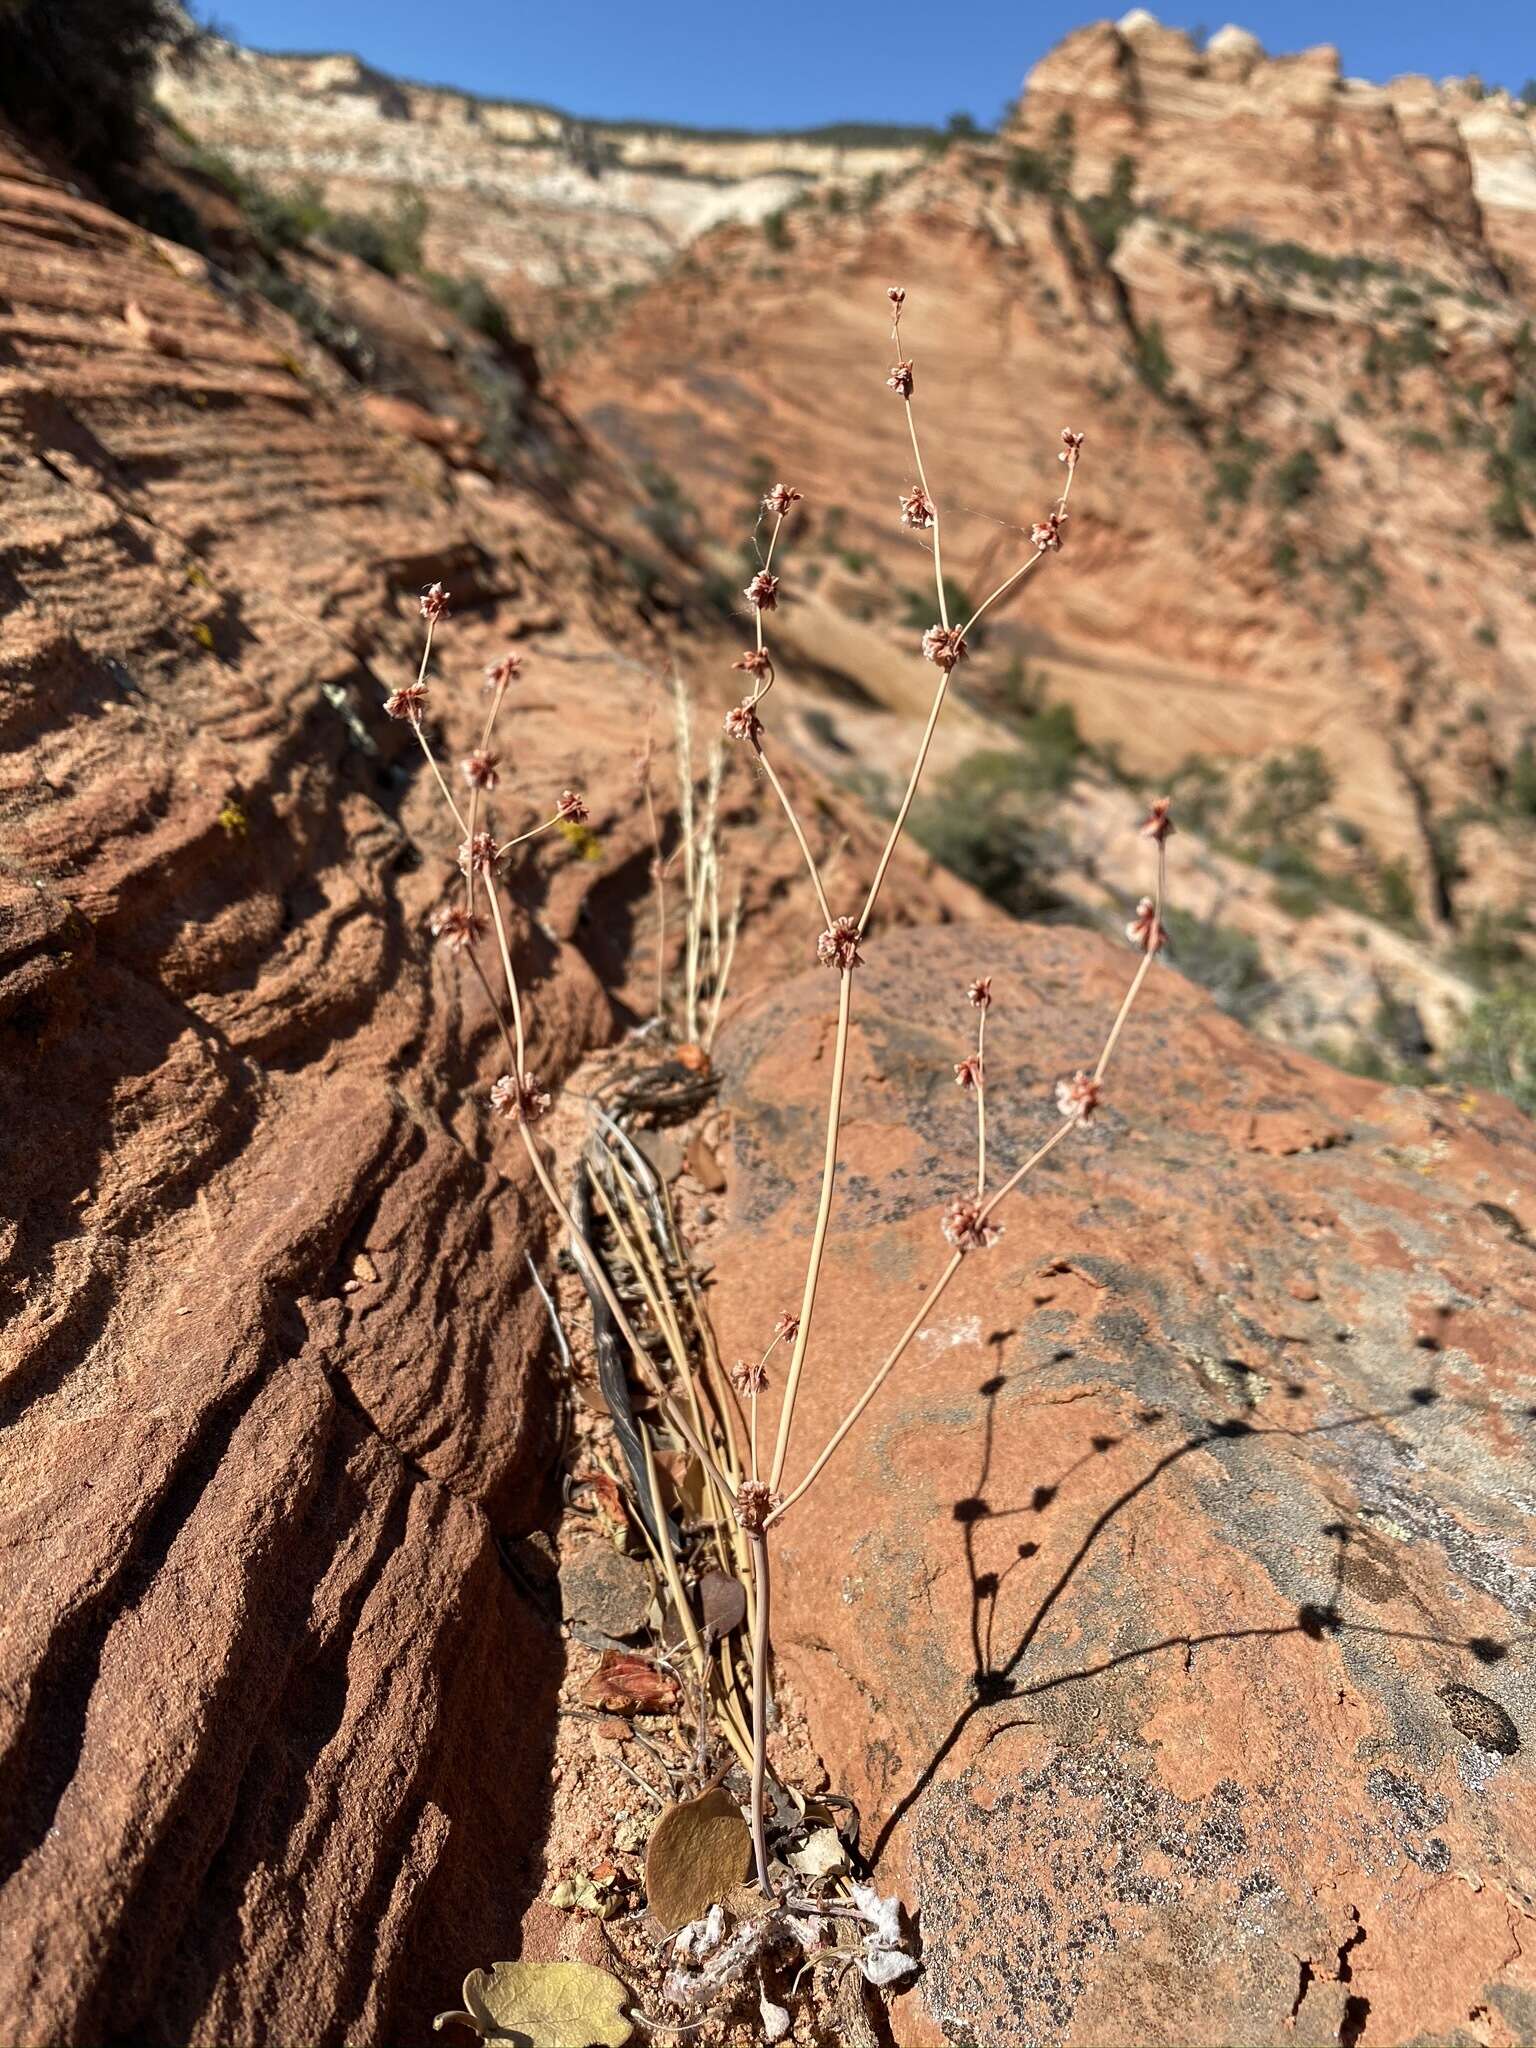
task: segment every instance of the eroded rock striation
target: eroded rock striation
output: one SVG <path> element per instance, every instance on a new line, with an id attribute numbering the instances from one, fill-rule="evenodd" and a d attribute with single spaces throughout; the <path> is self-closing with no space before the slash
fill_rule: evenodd
<path id="1" fill-rule="evenodd" d="M 518 1916 L 540 1883 L 561 1633 L 518 1546 L 549 1515 L 556 1436 L 548 1324 L 527 1270 L 552 1252 L 542 1201 L 484 1099 L 505 1058 L 483 998 L 430 947 L 427 917 L 457 881 L 453 834 L 407 730 L 381 710 L 418 661 L 422 585 L 449 585 L 427 715 L 450 768 L 480 731 L 483 668 L 514 646 L 526 662 L 506 724 L 500 818 L 524 830 L 569 786 L 588 793 L 591 840 L 546 842 L 515 872 L 513 942 L 530 997 L 530 1064 L 548 1087 L 645 1011 L 655 986 L 649 832 L 634 765 L 648 732 L 670 730 L 669 656 L 702 670 L 700 717 L 736 643 L 673 616 L 667 650 L 612 546 L 565 494 L 580 452 L 556 415 L 526 417 L 521 465 L 563 448 L 565 467 L 524 488 L 462 473 L 335 372 L 317 378 L 295 327 L 209 262 L 122 221 L 0 142 L 0 469 L 7 515 L 0 555 L 0 1301 L 0 1409 L 6 1477 L 0 1520 L 0 2035 L 14 2043 L 419 2041 L 469 1965 L 516 1949 Z M 781 901 L 797 855 L 754 841 L 756 796 L 746 771 L 726 787 L 723 855 L 748 894 L 740 972 L 790 940 Z M 835 833 L 867 861 L 872 826 L 824 807 L 810 827 L 825 856 Z M 911 915 L 965 895 L 906 869 Z"/>

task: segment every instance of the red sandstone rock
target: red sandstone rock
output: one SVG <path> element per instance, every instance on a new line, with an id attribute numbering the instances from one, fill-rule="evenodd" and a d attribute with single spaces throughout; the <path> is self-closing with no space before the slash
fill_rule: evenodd
<path id="1" fill-rule="evenodd" d="M 468 510 L 438 457 L 376 428 L 353 396 L 304 374 L 296 329 L 0 145 L 0 472 L 7 514 L 0 542 L 0 1147 L 0 1409 L 8 1434 L 0 1552 L 0 2038 L 11 2044 L 420 2042 L 468 1966 L 517 1949 L 519 1917 L 538 1885 L 563 1641 L 514 1545 L 548 1513 L 553 1441 L 546 1316 L 526 1273 L 550 1251 L 543 1203 L 483 1102 L 502 1055 L 483 998 L 431 948 L 425 921 L 456 873 L 452 835 L 408 737 L 381 710 L 419 654 L 418 588 L 441 577 L 458 600 L 440 633 L 429 715 L 451 759 L 474 742 L 484 666 L 517 643 L 526 660 L 507 730 L 517 778 L 500 815 L 530 825 L 562 786 L 589 790 L 601 861 L 549 842 L 520 868 L 512 942 L 530 978 L 531 1065 L 553 1085 L 654 988 L 647 827 L 631 767 L 637 731 L 671 714 L 636 665 L 663 652 L 601 541 L 527 492 L 480 493 Z M 741 973 L 759 942 L 784 944 L 793 849 L 757 843 L 750 782 L 728 788 L 727 861 L 749 879 Z M 682 626 L 676 646 L 723 690 L 735 644 Z M 124 304 L 187 345 L 175 358 L 138 346 L 121 324 Z M 909 864 L 902 890 L 915 915 L 934 915 L 946 894 Z M 843 817 L 862 860 L 872 828 Z"/>
<path id="2" fill-rule="evenodd" d="M 898 1889 L 922 1925 L 925 1975 L 892 2017 L 902 2043 L 1145 2044 L 1473 2038 L 1513 2045 L 1536 2033 L 1536 1848 L 1530 1634 L 1536 1555 L 1528 1482 L 1533 1443 L 1536 1130 L 1497 1096 L 1457 1104 L 1384 1090 L 1248 1041 L 1173 972 L 1157 971 L 1125 1033 L 1104 1109 L 1009 1201 L 999 1244 L 972 1256 L 821 1485 L 779 1526 L 775 1642 L 835 1786 L 856 1796 L 881 1889 Z M 978 968 L 995 975 L 986 1051 L 995 1175 L 1052 1127 L 1051 1081 L 1093 1051 L 1128 972 L 1124 955 L 1071 932 L 875 934 L 856 983 L 846 1150 L 788 1478 L 804 1468 L 943 1262 L 938 1214 L 973 1169 L 974 1123 L 950 1067 L 970 1028 L 961 990 Z M 722 1351 L 748 1350 L 799 1286 L 820 1158 L 828 992 L 809 974 L 739 1021 L 719 1047 L 733 1138 L 727 1235 L 713 1247 Z M 1246 1148 L 1233 1134 L 1281 1117 L 1334 1133 L 1327 1149 Z M 1406 1154 L 1427 1117 L 1436 1133 L 1432 1166 Z M 1299 1252 L 1317 1281 L 1308 1300 L 1292 1286 Z M 914 1007 L 914 986 L 953 997 Z M 1492 1231 L 1490 1202 L 1516 1220 Z"/>

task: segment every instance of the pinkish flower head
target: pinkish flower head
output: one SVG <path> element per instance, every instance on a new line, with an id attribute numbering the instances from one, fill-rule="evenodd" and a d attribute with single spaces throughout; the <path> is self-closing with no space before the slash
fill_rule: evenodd
<path id="1" fill-rule="evenodd" d="M 1085 434 L 1063 427 L 1060 437 L 1063 447 L 1058 459 L 1070 468 L 1075 468 L 1085 438 Z"/>
<path id="2" fill-rule="evenodd" d="M 525 1072 L 517 1081 L 509 1074 L 502 1075 L 490 1088 L 490 1101 L 493 1113 L 509 1121 L 531 1123 L 540 1119 L 550 1108 L 550 1096 L 541 1090 L 535 1077 Z"/>
<path id="3" fill-rule="evenodd" d="M 458 852 L 458 863 L 462 872 L 468 875 L 473 872 L 489 876 L 494 874 L 501 855 L 493 834 L 481 831 L 462 843 Z"/>
<path id="4" fill-rule="evenodd" d="M 990 1007 L 992 1001 L 991 988 L 991 976 L 974 980 L 967 988 L 967 999 L 971 1006 L 984 1010 Z"/>
<path id="5" fill-rule="evenodd" d="M 752 1363 L 743 1359 L 738 1359 L 730 1375 L 732 1384 L 743 1397 L 758 1395 L 767 1383 L 766 1365 L 762 1362 Z"/>
<path id="6" fill-rule="evenodd" d="M 488 666 L 484 672 L 484 688 L 488 691 L 507 686 L 519 676 L 522 663 L 522 656 L 514 651 L 508 651 L 500 660 Z"/>
<path id="7" fill-rule="evenodd" d="M 736 1515 L 740 1527 L 749 1534 L 760 1534 L 765 1527 L 768 1515 L 780 1500 L 765 1483 L 747 1479 L 740 1485 L 736 1501 Z"/>
<path id="8" fill-rule="evenodd" d="M 470 787 L 478 789 L 494 789 L 499 783 L 499 757 L 493 753 L 477 749 L 460 762 L 461 771 Z"/>
<path id="9" fill-rule="evenodd" d="M 753 649 L 745 652 L 732 666 L 733 670 L 745 672 L 752 676 L 756 681 L 765 682 L 773 677 L 772 661 L 766 649 Z"/>
<path id="10" fill-rule="evenodd" d="M 786 1311 L 780 1314 L 774 1325 L 773 1336 L 776 1341 L 791 1342 L 798 1336 L 801 1319 L 798 1313 Z"/>
<path id="11" fill-rule="evenodd" d="M 907 294 L 904 287 L 897 286 L 887 288 L 887 299 L 893 309 L 893 313 L 898 319 L 903 308 Z"/>
<path id="12" fill-rule="evenodd" d="M 724 720 L 724 732 L 732 739 L 746 742 L 755 747 L 759 744 L 763 728 L 756 711 L 754 698 L 748 697 L 727 713 Z"/>
<path id="13" fill-rule="evenodd" d="M 485 920 L 477 913 L 472 912 L 460 904 L 442 906 L 432 914 L 430 921 L 431 934 L 452 953 L 463 953 L 486 934 Z"/>
<path id="14" fill-rule="evenodd" d="M 423 589 L 420 598 L 420 611 L 423 618 L 434 624 L 449 610 L 450 594 L 440 582 L 435 582 Z"/>
<path id="15" fill-rule="evenodd" d="M 750 604 L 757 610 L 776 610 L 777 601 L 778 579 L 766 570 L 760 570 L 754 576 L 744 592 Z"/>
<path id="16" fill-rule="evenodd" d="M 1039 552 L 1058 552 L 1062 546 L 1064 514 L 1059 511 L 1051 511 L 1043 521 L 1037 522 L 1031 527 L 1031 542 Z"/>
<path id="17" fill-rule="evenodd" d="M 589 816 L 588 806 L 577 791 L 566 789 L 561 792 L 556 804 L 555 815 L 560 821 L 578 825 L 586 822 Z"/>
<path id="18" fill-rule="evenodd" d="M 922 529 L 931 528 L 935 522 L 935 506 L 921 485 L 915 485 L 901 499 L 901 524 L 906 527 Z"/>
<path id="19" fill-rule="evenodd" d="M 818 937 L 816 950 L 818 962 L 825 966 L 836 966 L 845 973 L 862 962 L 863 957 L 859 951 L 860 930 L 856 920 L 848 916 L 840 916 Z"/>
<path id="20" fill-rule="evenodd" d="M 948 674 L 968 655 L 968 647 L 960 627 L 944 627 L 935 623 L 923 635 L 922 652 L 924 657 Z"/>
<path id="21" fill-rule="evenodd" d="M 893 365 L 887 380 L 887 386 L 907 401 L 912 396 L 914 387 L 914 364 L 909 358 Z"/>
<path id="22" fill-rule="evenodd" d="M 959 1251 L 966 1252 L 986 1249 L 1001 1236 L 1003 1227 L 982 1216 L 980 1203 L 973 1198 L 959 1197 L 949 1204 L 942 1214 L 941 1227 L 946 1240 Z"/>
<path id="23" fill-rule="evenodd" d="M 410 720 L 414 725 L 419 722 L 427 697 L 426 687 L 419 683 L 412 683 L 392 693 L 386 700 L 384 707 L 387 715 L 394 719 Z"/>
<path id="24" fill-rule="evenodd" d="M 788 514 L 793 504 L 802 501 L 803 493 L 782 483 L 772 486 L 762 501 L 764 511 L 782 518 Z"/>
<path id="25" fill-rule="evenodd" d="M 983 1086 L 983 1067 L 981 1059 L 975 1055 L 971 1055 L 955 1065 L 954 1071 L 957 1085 L 966 1090 L 981 1090 Z"/>
<path id="26" fill-rule="evenodd" d="M 1171 797 L 1163 796 L 1153 800 L 1146 819 L 1140 828 L 1141 834 L 1161 845 L 1177 830 L 1171 819 Z"/>
<path id="27" fill-rule="evenodd" d="M 1101 1084 L 1082 1070 L 1078 1070 L 1069 1081 L 1064 1079 L 1056 1084 L 1056 1098 L 1058 1109 L 1063 1117 L 1086 1124 L 1102 1102 L 1103 1092 Z"/>
<path id="28" fill-rule="evenodd" d="M 1154 953 L 1163 949 L 1166 944 L 1166 937 L 1152 897 L 1143 897 L 1138 904 L 1134 917 L 1126 927 L 1126 934 L 1129 941 L 1144 953 Z"/>

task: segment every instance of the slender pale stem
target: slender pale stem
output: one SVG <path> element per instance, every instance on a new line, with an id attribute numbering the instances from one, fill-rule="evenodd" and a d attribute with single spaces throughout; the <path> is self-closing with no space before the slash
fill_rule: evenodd
<path id="1" fill-rule="evenodd" d="M 780 1519 L 804 1494 L 816 1480 L 889 1376 L 960 1268 L 964 1257 L 958 1250 L 953 1253 L 899 1339 L 801 1481 L 768 1516 L 769 1525 Z M 1075 1128 L 1075 1120 L 1064 1120 L 1058 1128 L 1000 1188 L 979 1212 L 982 1223 L 1008 1193 Z"/>
<path id="2" fill-rule="evenodd" d="M 939 509 L 929 490 L 920 450 L 912 402 L 909 398 L 904 401 L 906 416 L 919 482 L 930 507 L 934 571 L 941 625 L 947 630 L 949 625 L 946 594 L 942 569 Z"/>
<path id="3" fill-rule="evenodd" d="M 770 1490 L 778 1491 L 786 1458 L 795 1401 L 810 1333 L 834 1190 L 850 1020 L 853 969 L 840 969 L 839 1004 L 827 1118 L 825 1151 L 818 1208 L 800 1310 L 800 1319 L 779 1418 L 774 1455 L 769 1481 Z"/>
<path id="4" fill-rule="evenodd" d="M 1148 946 L 1119 1010 L 1091 1077 L 1097 1082 L 1101 1080 L 1136 997 L 1151 968 L 1158 949 L 1154 943 Z M 1154 938 L 1161 933 L 1162 908 L 1166 871 L 1166 854 L 1164 845 L 1159 841 L 1154 903 Z"/>
<path id="5" fill-rule="evenodd" d="M 810 879 L 827 928 L 831 927 L 833 918 L 816 863 L 796 813 L 764 749 L 759 745 L 758 757 L 770 784 L 782 807 L 793 834 L 804 858 Z"/>
<path id="6" fill-rule="evenodd" d="M 437 782 L 440 791 L 463 837 L 467 840 L 471 833 L 462 814 L 441 771 L 434 752 L 418 720 L 412 717 L 411 723 L 420 747 Z"/>
<path id="7" fill-rule="evenodd" d="M 497 855 L 499 859 L 515 848 L 552 829 L 560 823 L 562 814 L 558 811 L 552 816 L 520 835 L 497 845 Z"/>
<path id="8" fill-rule="evenodd" d="M 976 1089 L 978 1128 L 978 1157 L 977 1190 L 978 1199 L 984 1198 L 986 1179 L 986 1133 L 984 1039 L 987 1008 L 984 1003 L 979 1010 Z"/>
<path id="9" fill-rule="evenodd" d="M 648 738 L 642 786 L 653 850 L 653 872 L 657 901 L 658 927 L 656 972 L 656 1013 L 659 1019 L 665 1011 L 666 926 L 667 911 L 664 862 L 651 782 Z"/>
<path id="10" fill-rule="evenodd" d="M 759 1889 L 771 1897 L 764 1813 L 764 1793 L 766 1776 L 767 1676 L 770 1621 L 770 1577 L 766 1539 L 760 1531 L 748 1533 L 756 1597 L 755 1629 L 753 1635 L 751 1822 Z"/>
<path id="11" fill-rule="evenodd" d="M 899 1339 L 803 1478 L 768 1515 L 767 1527 L 779 1520 L 807 1492 L 875 1396 L 947 1288 L 963 1261 L 958 1250 L 949 1260 Z M 978 1225 L 984 1225 L 999 1204 L 1080 1123 L 1077 1115 L 1065 1118 L 1053 1134 L 978 1208 Z M 1101 1079 L 1136 998 L 1157 955 L 1150 949 L 1138 964 L 1094 1070 L 1094 1080 Z M 1161 909 L 1166 887 L 1166 850 L 1159 841 L 1155 905 L 1156 928 L 1161 930 Z"/>
<path id="12" fill-rule="evenodd" d="M 899 810 L 888 835 L 859 920 L 860 933 L 865 930 L 872 915 L 886 874 L 912 806 L 947 692 L 949 681 L 948 672 L 941 672 L 927 722 Z"/>
<path id="13" fill-rule="evenodd" d="M 1034 554 L 1000 583 L 977 608 L 962 629 L 962 637 L 968 637 L 972 630 L 990 608 L 1039 565 L 1047 550 L 1037 549 Z M 1056 506 L 1057 515 L 1065 515 L 1076 466 L 1075 457 L 1069 464 L 1065 486 Z"/>

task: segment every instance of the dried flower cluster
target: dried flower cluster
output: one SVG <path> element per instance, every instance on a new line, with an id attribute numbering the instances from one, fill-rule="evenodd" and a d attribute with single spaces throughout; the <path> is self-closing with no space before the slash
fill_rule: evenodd
<path id="1" fill-rule="evenodd" d="M 433 936 L 452 953 L 461 953 L 483 938 L 486 933 L 486 922 L 480 915 L 461 904 L 440 907 L 431 917 L 430 928 Z"/>
<path id="2" fill-rule="evenodd" d="M 901 524 L 907 528 L 928 529 L 935 525 L 935 508 L 922 486 L 916 484 L 901 499 Z"/>
<path id="3" fill-rule="evenodd" d="M 503 1074 L 491 1085 L 490 1102 L 493 1112 L 506 1120 L 530 1123 L 537 1121 L 549 1110 L 551 1099 L 547 1092 L 542 1091 L 535 1077 L 525 1072 L 515 1080 L 511 1074 Z"/>
<path id="4" fill-rule="evenodd" d="M 821 933 L 817 941 L 816 950 L 818 962 L 824 966 L 835 966 L 845 973 L 864 961 L 859 949 L 861 934 L 857 920 L 845 915 L 836 917 L 830 926 Z"/>
<path id="5" fill-rule="evenodd" d="M 744 1359 L 737 1359 L 730 1376 L 731 1381 L 737 1392 L 746 1397 L 755 1397 L 766 1386 L 767 1374 L 765 1361 L 750 1362 Z"/>
<path id="6" fill-rule="evenodd" d="M 734 740 L 743 741 L 755 746 L 759 744 L 763 733 L 763 727 L 756 709 L 756 699 L 747 696 L 727 713 L 724 720 L 724 732 Z"/>
<path id="7" fill-rule="evenodd" d="M 961 627 L 945 627 L 935 623 L 923 634 L 922 655 L 948 675 L 968 654 L 968 647 Z"/>
<path id="8" fill-rule="evenodd" d="M 480 831 L 462 843 L 458 851 L 458 865 L 466 876 L 473 874 L 492 876 L 496 871 L 501 854 L 493 833 Z"/>
<path id="9" fill-rule="evenodd" d="M 1170 817 L 1171 799 L 1165 795 L 1152 801 L 1147 818 L 1140 829 L 1142 835 L 1163 846 L 1176 829 Z"/>
<path id="10" fill-rule="evenodd" d="M 1063 1079 L 1056 1084 L 1056 1099 L 1059 1111 L 1064 1118 L 1084 1123 L 1089 1122 L 1102 1101 L 1103 1091 L 1100 1081 L 1079 1069 L 1069 1080 Z"/>
<path id="11" fill-rule="evenodd" d="M 960 1197 L 951 1202 L 942 1214 L 942 1234 L 958 1251 L 965 1252 L 987 1249 L 1002 1235 L 1003 1227 L 983 1217 L 981 1203 L 968 1197 Z"/>
<path id="12" fill-rule="evenodd" d="M 404 686 L 391 694 L 385 701 L 385 713 L 393 719 L 407 720 L 419 722 L 428 694 L 424 685 L 418 683 Z"/>
<path id="13" fill-rule="evenodd" d="M 778 1502 L 778 1496 L 764 1483 L 749 1479 L 742 1483 L 736 1496 L 736 1515 L 742 1529 L 752 1535 L 760 1535 L 766 1527 L 769 1516 Z"/>
<path id="14" fill-rule="evenodd" d="M 1144 896 L 1138 902 L 1135 914 L 1126 927 L 1127 939 L 1145 953 L 1153 953 L 1163 949 L 1167 942 L 1154 899 Z"/>

